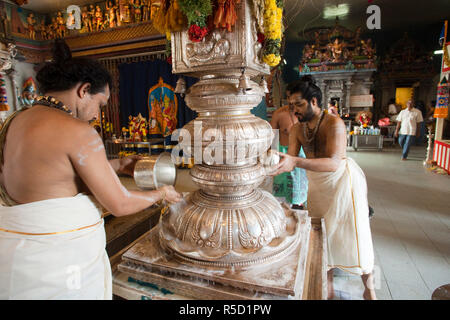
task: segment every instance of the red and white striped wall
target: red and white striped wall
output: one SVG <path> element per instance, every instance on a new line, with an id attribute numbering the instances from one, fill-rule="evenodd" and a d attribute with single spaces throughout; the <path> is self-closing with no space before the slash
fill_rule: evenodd
<path id="1" fill-rule="evenodd" d="M 444 169 L 450 174 L 450 144 L 448 140 L 447 142 L 441 141 L 435 141 L 434 148 L 434 153 L 433 160 L 436 161 L 438 166 Z"/>

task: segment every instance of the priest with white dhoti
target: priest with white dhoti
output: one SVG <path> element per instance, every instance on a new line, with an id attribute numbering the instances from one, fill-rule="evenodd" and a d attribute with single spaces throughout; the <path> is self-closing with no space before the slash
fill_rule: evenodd
<path id="1" fill-rule="evenodd" d="M 364 299 L 376 299 L 373 283 L 374 254 L 369 221 L 369 209 L 367 197 L 367 185 L 364 173 L 355 161 L 346 156 L 346 128 L 344 122 L 338 116 L 327 114 L 320 108 L 322 96 L 321 92 L 310 76 L 303 76 L 291 89 L 289 103 L 299 121 L 292 129 L 290 133 L 288 154 L 279 153 L 282 158 L 272 175 L 293 171 L 294 166 L 306 169 L 309 183 L 308 190 L 307 209 L 310 216 L 324 218 L 326 228 L 328 260 L 328 299 L 334 298 L 333 284 L 333 269 L 337 268 L 354 274 L 361 275 L 365 290 L 363 295 Z M 296 157 L 301 146 L 305 150 L 306 158 Z"/>
<path id="2" fill-rule="evenodd" d="M 112 78 L 99 62 L 83 58 L 72 58 L 68 47 L 63 40 L 57 40 L 53 49 L 53 61 L 45 65 L 37 74 L 40 90 L 44 94 L 35 101 L 32 107 L 15 112 L 5 122 L 0 131 L 0 194 L 2 202 L 0 208 L 0 299 L 112 299 L 112 283 L 111 270 L 107 254 L 102 207 L 116 216 L 124 216 L 138 212 L 161 200 L 175 203 L 183 198 L 170 185 L 151 191 L 128 191 L 121 183 L 117 174 L 132 175 L 137 156 L 108 161 L 102 139 L 88 123 L 99 117 L 99 108 L 107 104 Z"/>

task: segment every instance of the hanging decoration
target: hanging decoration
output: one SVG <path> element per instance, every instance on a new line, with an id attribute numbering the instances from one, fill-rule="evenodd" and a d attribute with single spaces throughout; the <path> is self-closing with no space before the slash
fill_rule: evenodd
<path id="1" fill-rule="evenodd" d="M 207 25 L 207 18 L 211 15 L 212 11 L 212 6 L 210 0 L 178 0 L 181 11 L 186 15 L 188 22 L 189 29 L 188 30 L 189 39 L 194 42 L 200 42 L 210 31 Z"/>
<path id="2" fill-rule="evenodd" d="M 166 15 L 168 4 L 167 6 L 168 2 L 167 0 L 155 0 L 157 1 L 152 1 L 151 14 L 151 18 L 154 26 L 156 30 L 163 34 L 167 34 L 166 23 Z"/>
<path id="3" fill-rule="evenodd" d="M 281 52 L 282 28 L 283 0 L 265 0 L 264 19 L 264 32 L 263 61 L 272 67 L 276 66 L 280 63 L 281 59 Z"/>
<path id="4" fill-rule="evenodd" d="M 447 118 L 448 114 L 449 92 L 449 84 L 444 76 L 442 80 L 440 83 L 437 88 L 437 96 L 436 105 L 434 113 L 434 118 Z"/>
<path id="5" fill-rule="evenodd" d="M 237 20 L 236 5 L 240 3 L 240 0 L 218 0 L 218 7 L 215 13 L 214 20 L 214 26 L 217 28 L 225 28 L 228 32 L 232 32 L 232 28 L 235 24 Z"/>
<path id="6" fill-rule="evenodd" d="M 2 74 L 0 74 L 0 111 L 8 111 L 9 109 L 9 105 L 8 105 L 6 88 L 5 79 L 4 79 Z"/>
<path id="7" fill-rule="evenodd" d="M 186 17 L 180 9 L 179 5 L 178 0 L 171 0 L 171 2 L 166 15 L 166 30 L 170 32 L 174 32 L 181 31 L 186 24 L 187 24 L 187 20 Z"/>

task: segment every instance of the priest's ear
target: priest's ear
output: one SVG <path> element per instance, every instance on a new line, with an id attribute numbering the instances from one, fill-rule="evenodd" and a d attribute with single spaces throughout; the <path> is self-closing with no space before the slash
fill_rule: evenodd
<path id="1" fill-rule="evenodd" d="M 82 99 L 87 95 L 85 94 L 90 94 L 91 86 L 91 84 L 87 82 L 85 83 L 80 84 L 77 90 L 77 96 L 81 99 Z"/>
<path id="2" fill-rule="evenodd" d="M 318 101 L 316 97 L 312 97 L 311 102 L 310 101 L 311 106 L 316 107 L 321 107 L 318 105 Z"/>

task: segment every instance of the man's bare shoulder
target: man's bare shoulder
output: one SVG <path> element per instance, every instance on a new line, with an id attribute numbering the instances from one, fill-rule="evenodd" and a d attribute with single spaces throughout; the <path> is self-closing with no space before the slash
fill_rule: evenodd
<path id="1" fill-rule="evenodd" d="M 336 127 L 340 127 L 345 128 L 345 124 L 343 120 L 339 117 L 331 114 L 325 114 L 324 117 L 323 122 L 326 124 L 325 127 L 333 126 Z"/>
<path id="2" fill-rule="evenodd" d="M 280 115 L 284 113 L 284 112 L 288 112 L 289 111 L 289 107 L 287 106 L 283 106 L 279 108 L 273 112 L 273 115 Z"/>
<path id="3" fill-rule="evenodd" d="M 27 127 L 31 129 L 28 133 L 33 135 L 34 139 L 47 139 L 51 138 L 51 140 L 68 146 L 72 144 L 76 144 L 89 135 L 96 133 L 96 130 L 86 122 L 82 121 L 63 112 L 46 107 L 41 108 L 37 107 L 28 115 L 28 119 L 24 119 Z"/>

